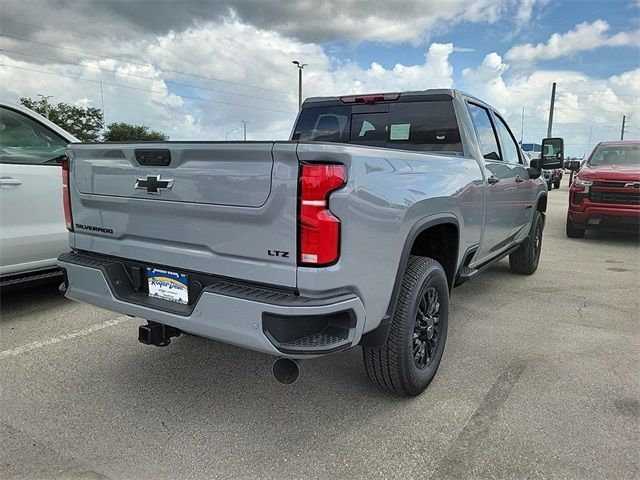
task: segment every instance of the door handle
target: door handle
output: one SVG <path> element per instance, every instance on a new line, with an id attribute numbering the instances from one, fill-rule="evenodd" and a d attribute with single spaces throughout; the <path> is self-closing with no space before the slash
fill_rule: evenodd
<path id="1" fill-rule="evenodd" d="M 501 180 L 493 175 L 490 175 L 487 180 L 489 184 L 495 184 L 499 182 Z"/>
<path id="2" fill-rule="evenodd" d="M 518 176 L 516 176 L 515 179 L 516 182 L 519 183 L 524 181 L 524 179 L 522 177 Z"/>
<path id="3" fill-rule="evenodd" d="M 19 180 L 14 178 L 8 177 L 0 177 L 0 185 L 17 186 L 21 185 L 23 183 Z"/>

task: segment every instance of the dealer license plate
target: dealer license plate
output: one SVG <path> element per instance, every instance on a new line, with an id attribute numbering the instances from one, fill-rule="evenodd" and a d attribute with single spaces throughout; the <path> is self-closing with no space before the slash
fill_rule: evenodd
<path id="1" fill-rule="evenodd" d="M 148 296 L 154 297 L 181 304 L 188 304 L 188 279 L 187 275 L 175 272 L 148 267 L 147 269 L 148 289 Z"/>

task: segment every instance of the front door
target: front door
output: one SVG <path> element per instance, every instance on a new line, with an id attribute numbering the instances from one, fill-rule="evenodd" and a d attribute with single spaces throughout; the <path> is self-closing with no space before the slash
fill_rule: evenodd
<path id="1" fill-rule="evenodd" d="M 62 186 L 61 167 L 52 159 L 64 153 L 67 142 L 48 128 L 20 112 L 0 106 L 0 275 L 37 270 L 55 266 L 55 258 L 68 249 L 68 236 L 65 224 L 62 202 Z"/>

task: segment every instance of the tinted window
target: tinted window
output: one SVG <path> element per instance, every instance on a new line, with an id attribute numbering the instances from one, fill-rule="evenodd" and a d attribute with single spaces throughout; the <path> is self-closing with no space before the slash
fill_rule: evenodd
<path id="1" fill-rule="evenodd" d="M 38 164 L 51 163 L 52 159 L 64 154 L 67 142 L 60 137 L 51 130 L 23 114 L 6 108 L 0 108 L 0 162 L 5 163 Z"/>
<path id="2" fill-rule="evenodd" d="M 501 140 L 504 150 L 503 152 L 504 160 L 510 163 L 517 164 L 521 163 L 518 151 L 519 150 L 518 146 L 506 124 L 504 122 L 500 117 L 496 116 L 497 120 L 497 125 L 498 134 Z"/>
<path id="3" fill-rule="evenodd" d="M 340 142 L 419 151 L 439 152 L 445 154 L 461 155 L 463 151 L 453 104 L 450 100 L 435 100 L 431 101 L 402 102 L 371 105 L 371 113 L 367 112 L 367 106 L 358 104 L 356 113 L 352 105 L 329 107 L 312 107 L 303 109 L 294 132 L 293 140 L 308 141 Z M 386 109 L 388 104 L 388 112 L 380 111 Z"/>
<path id="4" fill-rule="evenodd" d="M 640 144 L 634 145 L 619 145 L 601 146 L 597 147 L 589 160 L 589 165 L 595 166 L 602 165 L 635 165 L 640 164 Z"/>
<path id="5" fill-rule="evenodd" d="M 501 160 L 500 151 L 489 113 L 485 108 L 472 104 L 468 104 L 468 109 L 477 132 L 482 154 L 485 159 L 492 160 Z"/>

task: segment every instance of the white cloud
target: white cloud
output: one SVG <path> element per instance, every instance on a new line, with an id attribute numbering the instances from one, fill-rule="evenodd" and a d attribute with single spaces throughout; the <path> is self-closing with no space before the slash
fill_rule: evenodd
<path id="1" fill-rule="evenodd" d="M 235 18 L 218 25 L 205 25 L 179 33 L 169 33 L 156 39 L 139 40 L 132 44 L 120 43 L 120 51 L 138 51 L 135 63 L 73 53 L 73 57 L 64 59 L 78 65 L 55 63 L 41 64 L 29 57 L 18 60 L 3 54 L 0 61 L 8 67 L 1 67 L 0 98 L 16 101 L 21 96 L 34 96 L 41 91 L 54 96 L 53 101 L 75 103 L 82 99 L 83 104 L 101 107 L 100 81 L 103 88 L 106 123 L 121 121 L 146 125 L 167 132 L 172 139 L 224 139 L 227 133 L 240 126 L 240 120 L 249 120 L 248 137 L 254 139 L 288 138 L 297 110 L 297 72 L 290 60 L 298 58 L 310 64 L 304 71 L 304 97 L 394 90 L 398 91 L 453 86 L 453 69 L 448 60 L 454 49 L 452 44 L 431 44 L 421 64 L 413 65 L 397 64 L 389 69 L 376 62 L 365 68 L 351 62 L 342 63 L 327 55 L 320 46 L 295 40 L 275 32 L 258 29 Z M 229 133 L 229 139 L 241 138 L 240 132 Z"/>
<path id="2" fill-rule="evenodd" d="M 525 108 L 524 143 L 538 143 L 546 136 L 552 83 L 557 81 L 557 92 L 554 119 L 553 134 L 564 138 L 569 155 L 582 156 L 599 141 L 619 138 L 622 115 L 627 115 L 627 121 L 637 126 L 635 130 L 631 129 L 626 138 L 639 138 L 637 124 L 640 120 L 640 68 L 602 80 L 590 77 L 584 73 L 572 71 L 553 71 L 537 70 L 526 73 L 516 71 L 509 75 L 509 66 L 496 52 L 487 55 L 478 67 L 465 69 L 463 73 L 463 88 L 496 107 L 502 112 L 518 139 L 521 135 L 522 109 Z"/>
<path id="3" fill-rule="evenodd" d="M 605 20 L 597 20 L 591 23 L 585 22 L 578 25 L 572 30 L 563 34 L 553 33 L 546 43 L 516 45 L 508 50 L 505 56 L 508 61 L 515 62 L 531 63 L 541 60 L 548 60 L 570 55 L 577 52 L 586 51 L 605 46 L 637 46 L 640 42 L 640 30 L 628 32 L 621 32 L 614 35 L 606 35 L 610 27 Z"/>
<path id="4" fill-rule="evenodd" d="M 65 50 L 40 52 L 35 45 L 27 54 L 57 57 L 82 66 L 76 66 L 2 53 L 0 62 L 9 67 L 0 67 L 0 98 L 16 102 L 20 96 L 53 95 L 53 100 L 101 107 L 100 81 L 103 82 L 106 120 L 145 124 L 168 133 L 172 139 L 222 140 L 229 131 L 229 139 L 242 139 L 240 119 L 248 121 L 248 139 L 287 139 L 297 112 L 297 72 L 290 60 L 298 59 L 310 64 L 304 71 L 304 96 L 319 96 L 460 87 L 498 107 L 519 136 L 522 106 L 526 109 L 524 141 L 539 141 L 545 135 L 551 83 L 557 80 L 559 92 L 554 133 L 564 136 L 571 154 L 582 153 L 587 148 L 589 127 L 593 126 L 593 141 L 617 137 L 622 114 L 627 114 L 631 126 L 640 124 L 640 69 L 633 70 L 603 79 L 595 79 L 581 72 L 533 70 L 529 67 L 513 68 L 517 62 L 495 52 L 489 53 L 480 64 L 463 70 L 460 83 L 455 84 L 451 55 L 470 50 L 447 43 L 432 43 L 426 50 L 424 58 L 414 64 L 383 65 L 377 61 L 363 67 L 353 62 L 339 61 L 320 45 L 248 23 L 238 15 L 213 22 L 202 22 L 190 28 L 154 36 L 144 35 L 132 40 L 120 39 L 110 42 L 88 39 L 80 44 L 64 36 L 55 41 L 63 47 L 131 60 L 132 63 Z M 500 2 L 487 12 L 468 11 L 469 18 L 479 15 L 487 21 L 500 17 L 504 3 Z M 599 38 L 611 44 L 628 41 L 623 34 L 607 35 L 601 24 Z M 536 45 L 531 58 L 539 58 Z M 372 15 L 382 15 L 382 10 L 374 10 Z M 50 71 L 52 75 L 30 70 Z"/>
<path id="5" fill-rule="evenodd" d="M 546 0 L 520 0 L 518 10 L 516 16 L 516 22 L 521 25 L 531 21 L 533 14 L 534 8 L 538 5 L 543 5 L 549 2 Z"/>

